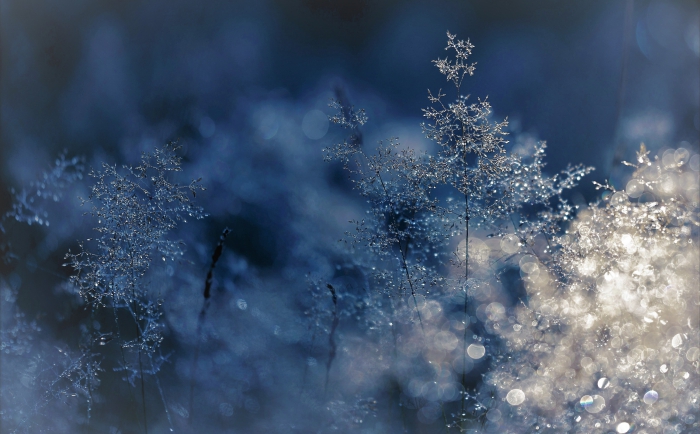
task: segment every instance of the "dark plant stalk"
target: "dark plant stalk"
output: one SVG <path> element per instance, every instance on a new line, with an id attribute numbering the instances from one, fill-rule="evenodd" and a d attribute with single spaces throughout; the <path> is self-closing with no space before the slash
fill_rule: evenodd
<path id="1" fill-rule="evenodd" d="M 330 284 L 327 284 L 327 288 L 328 288 L 332 296 L 333 308 L 333 317 L 331 327 L 329 334 L 329 346 L 330 348 L 328 361 L 326 367 L 326 375 L 324 391 L 324 396 L 326 395 L 329 381 L 329 375 L 331 366 L 334 359 L 336 355 L 337 350 L 337 346 L 335 340 L 335 333 L 339 323 L 338 309 L 337 302 L 337 294 L 334 287 Z"/>
<path id="2" fill-rule="evenodd" d="M 209 268 L 205 282 L 204 292 L 203 290 L 204 303 L 198 317 L 198 321 L 196 334 L 199 338 L 201 336 L 203 324 L 205 319 L 206 313 L 210 305 L 211 288 L 213 280 L 213 271 L 223 251 L 223 245 L 227 236 L 230 232 L 229 228 L 225 228 L 222 233 L 212 256 L 212 261 Z M 195 376 L 201 343 L 201 339 L 198 339 L 191 368 L 189 408 L 190 424 L 193 417 L 193 401 L 195 381 Z"/>

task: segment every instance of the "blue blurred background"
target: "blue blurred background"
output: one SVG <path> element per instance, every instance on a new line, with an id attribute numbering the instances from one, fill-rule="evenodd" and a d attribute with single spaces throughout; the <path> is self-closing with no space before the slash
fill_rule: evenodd
<path id="1" fill-rule="evenodd" d="M 227 128 L 238 130 L 251 119 L 251 100 L 285 100 L 324 106 L 330 80 L 343 80 L 352 91 L 366 93 L 374 98 L 369 109 L 373 123 L 382 124 L 398 120 L 413 128 L 427 102 L 426 88 L 436 89 L 444 85 L 429 60 L 443 55 L 446 29 L 475 43 L 476 75 L 467 83 L 467 92 L 477 97 L 489 96 L 497 117 L 509 117 L 514 128 L 534 133 L 549 144 L 549 164 L 553 171 L 572 161 L 598 166 L 598 176 L 609 168 L 615 145 L 636 148 L 641 140 L 651 148 L 687 141 L 696 146 L 700 127 L 698 77 L 698 7 L 693 1 L 442 1 L 361 1 L 288 0 L 251 2 L 107 1 L 88 2 L 2 1 L 2 180 L 6 185 L 30 176 L 32 162 L 65 147 L 75 153 L 115 152 L 148 132 L 156 142 L 184 136 L 205 147 L 211 136 L 198 130 L 202 117 L 213 121 L 214 132 Z M 307 146 L 321 146 L 317 139 Z"/>

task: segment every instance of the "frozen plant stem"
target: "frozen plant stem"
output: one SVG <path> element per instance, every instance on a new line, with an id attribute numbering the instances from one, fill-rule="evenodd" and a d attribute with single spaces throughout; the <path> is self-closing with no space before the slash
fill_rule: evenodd
<path id="1" fill-rule="evenodd" d="M 335 340 L 335 333 L 339 323 L 337 296 L 336 290 L 331 284 L 327 284 L 327 287 L 331 293 L 333 306 L 332 321 L 331 328 L 329 334 L 329 356 L 326 368 L 326 375 L 324 391 L 324 397 L 327 393 L 329 379 L 329 375 L 332 363 L 335 358 L 337 350 L 337 346 Z"/>
<path id="2" fill-rule="evenodd" d="M 193 409 L 193 402 L 195 382 L 195 376 L 201 344 L 201 337 L 203 325 L 205 320 L 206 314 L 210 305 L 211 290 L 211 286 L 213 282 L 213 271 L 223 252 L 223 246 L 227 236 L 231 232 L 227 227 L 223 230 L 216 247 L 212 255 L 212 260 L 206 277 L 204 291 L 203 290 L 204 303 L 198 317 L 196 337 L 198 337 L 192 364 L 190 378 L 190 393 L 189 406 L 190 424 L 194 416 Z"/>

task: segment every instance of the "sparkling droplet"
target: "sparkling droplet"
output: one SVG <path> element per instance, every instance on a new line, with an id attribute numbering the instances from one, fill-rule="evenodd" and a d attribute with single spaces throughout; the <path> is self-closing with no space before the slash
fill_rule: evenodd
<path id="1" fill-rule="evenodd" d="M 525 395 L 523 391 L 519 389 L 513 389 L 508 392 L 508 393 L 506 397 L 507 402 L 511 405 L 513 406 L 517 406 L 521 404 L 525 401 Z"/>
<path id="2" fill-rule="evenodd" d="M 683 341 L 682 337 L 680 334 L 676 334 L 672 339 L 671 343 L 673 348 L 678 348 L 682 345 Z"/>
<path id="3" fill-rule="evenodd" d="M 646 392 L 643 398 L 644 402 L 649 405 L 653 404 L 657 401 L 659 396 L 657 392 L 653 390 L 649 390 L 651 391 Z"/>
<path id="4" fill-rule="evenodd" d="M 581 398 L 580 403 L 585 410 L 590 413 L 598 413 L 604 409 L 605 405 L 605 400 L 601 395 L 597 395 L 589 396 L 591 395 L 586 395 Z"/>
<path id="5" fill-rule="evenodd" d="M 623 423 L 618 424 L 616 428 L 616 432 L 619 433 L 625 433 L 629 432 L 630 428 L 631 428 L 630 424 L 626 422 L 621 422 Z"/>
<path id="6" fill-rule="evenodd" d="M 605 377 L 603 377 L 599 379 L 597 384 L 600 389 L 605 389 L 609 387 L 610 385 L 610 381 Z"/>
<path id="7" fill-rule="evenodd" d="M 667 373 L 669 369 L 667 365 L 665 364 L 664 364 L 660 366 L 660 372 L 663 373 Z"/>

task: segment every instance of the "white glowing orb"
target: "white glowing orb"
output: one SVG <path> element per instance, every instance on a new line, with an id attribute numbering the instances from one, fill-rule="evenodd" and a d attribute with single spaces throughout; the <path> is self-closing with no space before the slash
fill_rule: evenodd
<path id="1" fill-rule="evenodd" d="M 629 423 L 625 422 L 621 422 L 623 423 L 618 424 L 616 428 L 616 432 L 619 433 L 625 433 L 629 432 L 631 427 Z"/>
<path id="2" fill-rule="evenodd" d="M 517 406 L 521 404 L 525 401 L 525 395 L 523 391 L 519 389 L 513 389 L 508 392 L 508 393 L 506 397 L 507 402 L 511 405 L 513 406 Z"/>
<path id="3" fill-rule="evenodd" d="M 482 358 L 485 354 L 485 348 L 483 345 L 479 344 L 472 344 L 468 346 L 467 350 L 467 354 L 473 359 L 478 359 Z"/>

